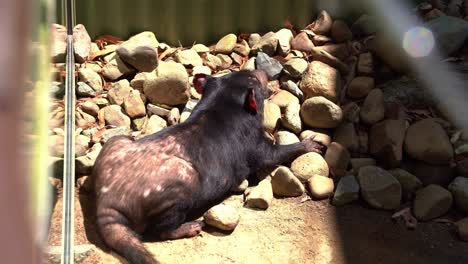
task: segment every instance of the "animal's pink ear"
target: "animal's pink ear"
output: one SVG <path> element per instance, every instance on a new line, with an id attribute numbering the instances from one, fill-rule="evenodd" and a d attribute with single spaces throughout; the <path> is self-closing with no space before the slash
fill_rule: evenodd
<path id="1" fill-rule="evenodd" d="M 249 111 L 254 114 L 257 114 L 257 104 L 255 98 L 255 94 L 254 89 L 251 89 L 246 99 L 245 106 L 247 109 Z"/>
<path id="2" fill-rule="evenodd" d="M 193 83 L 194 87 L 199 94 L 203 94 L 203 87 L 206 83 L 207 79 L 207 75 L 205 74 L 199 73 L 201 74 L 195 74 L 194 78 L 193 79 Z"/>

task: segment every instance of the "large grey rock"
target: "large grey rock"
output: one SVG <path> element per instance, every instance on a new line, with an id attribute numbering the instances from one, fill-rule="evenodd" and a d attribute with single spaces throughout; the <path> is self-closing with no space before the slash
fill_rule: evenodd
<path id="1" fill-rule="evenodd" d="M 90 54 L 91 50 L 91 39 L 84 25 L 80 24 L 77 24 L 73 29 L 73 49 L 76 62 L 81 63 L 85 62 Z"/>
<path id="2" fill-rule="evenodd" d="M 122 60 L 136 68 L 138 70 L 144 72 L 150 72 L 154 70 L 158 65 L 158 59 L 157 48 L 159 44 L 153 32 L 146 31 L 133 36 L 119 46 L 116 51 L 119 56 Z"/>
<path id="3" fill-rule="evenodd" d="M 256 63 L 256 69 L 263 70 L 267 75 L 270 81 L 278 78 L 280 74 L 283 69 L 283 67 L 280 62 L 279 63 L 276 59 L 272 58 L 265 53 L 263 52 L 258 52 L 255 63 Z"/>
<path id="4" fill-rule="evenodd" d="M 433 33 L 436 43 L 440 50 L 447 54 L 451 54 L 456 51 L 460 49 L 468 38 L 468 21 L 458 18 L 450 16 L 441 16 L 426 23 L 426 27 Z"/>
<path id="5" fill-rule="evenodd" d="M 416 191 L 420 189 L 423 185 L 421 181 L 414 175 L 402 169 L 397 168 L 389 171 L 400 183 L 402 187 L 402 196 L 403 200 L 408 201 L 412 199 Z"/>
<path id="6" fill-rule="evenodd" d="M 291 169 L 296 176 L 303 182 L 307 181 L 310 178 L 314 175 L 320 175 L 326 177 L 329 175 L 329 170 L 328 165 L 324 159 L 320 154 L 314 152 L 310 152 L 300 156 L 293 161 L 291 165 Z"/>
<path id="7" fill-rule="evenodd" d="M 240 220 L 240 216 L 238 210 L 231 206 L 226 204 L 218 204 L 218 205 L 211 207 L 203 216 L 205 224 L 227 231 L 233 231 L 237 226 Z"/>
<path id="8" fill-rule="evenodd" d="M 370 153 L 374 156 L 383 164 L 387 167 L 395 167 L 399 165 L 403 157 L 403 144 L 405 137 L 406 128 L 406 124 L 405 120 L 385 120 L 373 125 L 370 131 L 369 136 L 369 147 Z"/>
<path id="9" fill-rule="evenodd" d="M 464 177 L 457 177 L 449 184 L 448 188 L 452 194 L 454 199 L 455 204 L 457 208 L 466 213 L 468 212 L 468 178 Z"/>
<path id="10" fill-rule="evenodd" d="M 320 61 L 314 61 L 309 64 L 307 69 L 304 73 L 301 81 L 299 87 L 304 93 L 307 98 L 315 96 L 322 96 L 333 102 L 337 102 L 338 98 L 341 88 L 341 76 L 338 70 Z"/>
<path id="11" fill-rule="evenodd" d="M 416 192 L 416 194 L 413 206 L 413 211 L 414 215 L 418 220 L 423 221 L 428 221 L 435 218 L 440 217 L 448 211 L 452 205 L 453 198 L 450 192 L 440 186 L 431 184 L 424 188 Z"/>
<path id="12" fill-rule="evenodd" d="M 188 75 L 183 65 L 175 62 L 161 62 L 156 70 L 149 77 L 144 84 L 144 94 L 152 104 L 164 104 L 172 106 L 183 104 L 187 102 L 189 97 L 189 92 Z"/>
<path id="13" fill-rule="evenodd" d="M 406 137 L 404 143 L 405 150 L 408 154 L 412 158 L 432 164 L 437 165 L 447 164 L 453 157 L 453 148 L 447 135 L 442 126 L 433 119 L 425 119 L 412 124 L 407 130 Z"/>
<path id="14" fill-rule="evenodd" d="M 364 200 L 373 207 L 379 209 L 385 209 L 390 210 L 398 208 L 400 204 L 402 192 L 400 183 L 388 172 L 376 166 L 365 166 L 360 169 L 357 177 L 361 188 L 361 193 Z"/>
<path id="15" fill-rule="evenodd" d="M 299 179 L 290 171 L 290 169 L 284 166 L 281 166 L 273 172 L 271 182 L 274 195 L 289 197 L 299 196 L 304 193 L 305 189 L 303 185 Z"/>
<path id="16" fill-rule="evenodd" d="M 332 200 L 332 204 L 338 206 L 347 204 L 352 202 L 358 200 L 359 196 L 359 192 L 360 188 L 358 183 L 353 175 L 349 175 L 341 178 L 338 183 Z"/>
<path id="17" fill-rule="evenodd" d="M 341 108 L 337 105 L 330 101 L 324 97 L 320 96 L 316 96 L 306 100 L 301 107 L 301 115 L 303 119 L 304 123 L 312 127 L 321 128 L 333 128 L 337 126 L 341 123 L 343 116 Z"/>

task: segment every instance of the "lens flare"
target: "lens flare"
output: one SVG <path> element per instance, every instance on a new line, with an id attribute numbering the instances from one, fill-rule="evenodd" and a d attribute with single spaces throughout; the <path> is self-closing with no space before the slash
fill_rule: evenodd
<path id="1" fill-rule="evenodd" d="M 424 27 L 414 27 L 409 30 L 404 34 L 403 43 L 403 47 L 406 52 L 411 56 L 417 58 L 424 57 L 429 55 L 433 49 L 435 44 L 434 37 L 431 31 Z"/>

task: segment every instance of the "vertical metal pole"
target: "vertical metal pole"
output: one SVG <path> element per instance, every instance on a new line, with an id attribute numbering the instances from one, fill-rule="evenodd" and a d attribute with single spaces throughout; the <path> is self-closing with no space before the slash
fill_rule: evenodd
<path id="1" fill-rule="evenodd" d="M 65 104 L 65 145 L 64 164 L 63 187 L 63 207 L 62 230 L 62 237 L 63 253 L 61 259 L 62 264 L 74 264 L 74 253 L 73 249 L 74 243 L 74 189 L 75 177 L 74 173 L 75 133 L 75 67 L 73 43 L 74 9 L 74 0 L 66 0 L 65 9 L 66 7 L 67 45 L 66 67 Z"/>

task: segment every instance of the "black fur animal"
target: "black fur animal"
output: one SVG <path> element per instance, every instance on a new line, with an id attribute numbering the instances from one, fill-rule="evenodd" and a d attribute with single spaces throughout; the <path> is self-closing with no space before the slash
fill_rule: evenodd
<path id="1" fill-rule="evenodd" d="M 210 207 L 220 202 L 247 177 L 260 169 L 280 164 L 306 152 L 319 150 L 321 146 L 311 139 L 291 145 L 273 145 L 265 136 L 263 126 L 263 101 L 265 97 L 266 75 L 260 71 L 249 72 L 241 70 L 215 79 L 201 74 L 194 77 L 194 85 L 204 95 L 187 120 L 182 123 L 136 141 L 124 136 L 114 137 L 106 143 L 96 161 L 93 172 L 97 206 L 97 225 L 101 236 L 108 246 L 134 264 L 158 263 L 145 248 L 139 238 L 139 234 L 150 233 L 162 239 L 173 239 L 198 235 L 204 225 L 199 222 L 188 222 L 197 218 Z"/>

